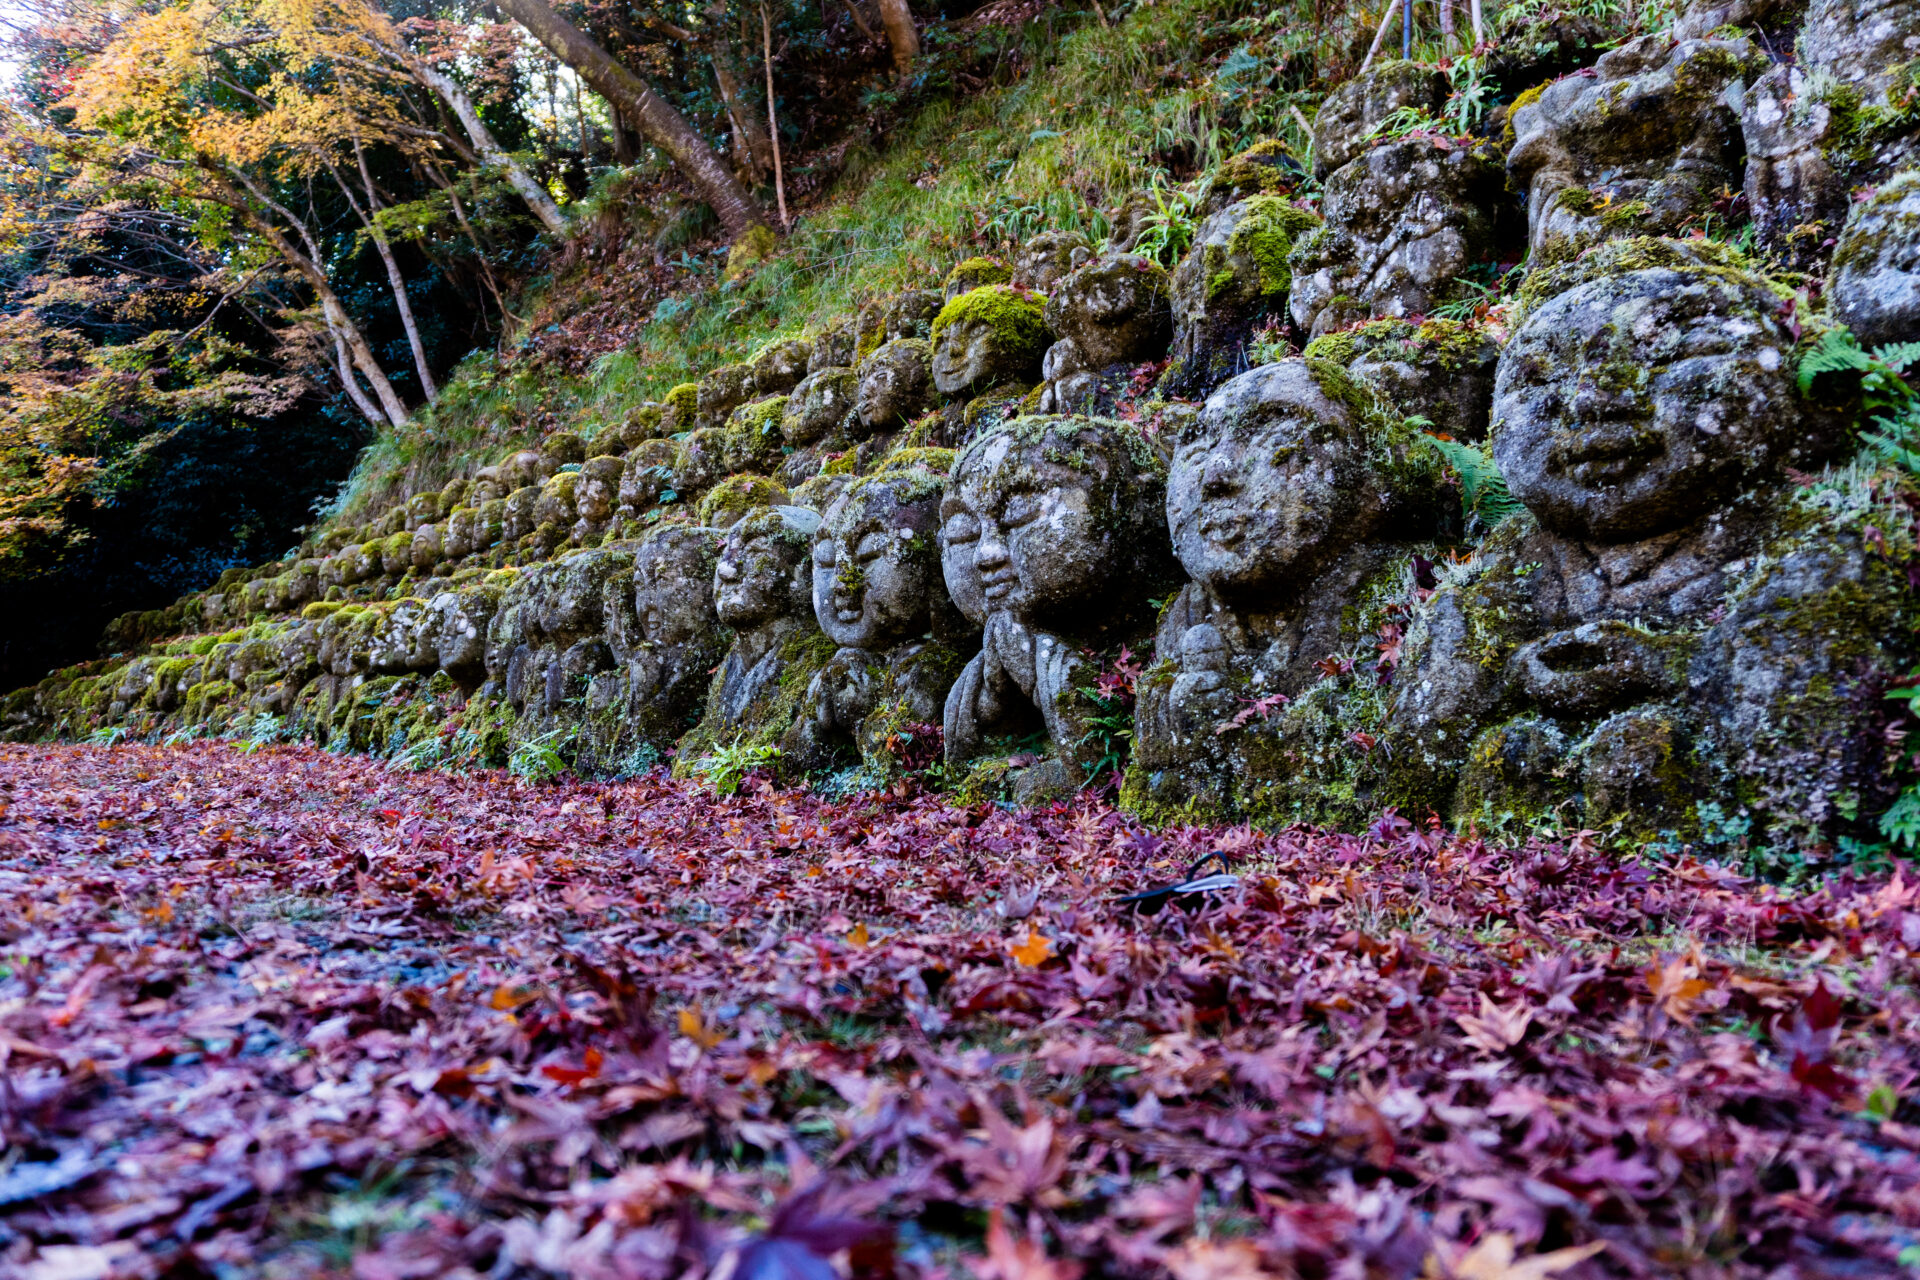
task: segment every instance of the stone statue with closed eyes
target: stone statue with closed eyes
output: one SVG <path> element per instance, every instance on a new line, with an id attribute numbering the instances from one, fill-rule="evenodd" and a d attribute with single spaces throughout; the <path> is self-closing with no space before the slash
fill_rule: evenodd
<path id="1" fill-rule="evenodd" d="M 1045 757 L 1022 766 L 1015 791 L 1024 800 L 1071 791 L 1086 782 L 1102 751 L 1090 735 L 1097 667 L 1087 653 L 1125 634 L 1135 605 L 1169 582 L 1171 566 L 1160 509 L 1165 484 L 1159 463 L 1138 433 L 1128 424 L 1093 418 L 1040 416 L 1016 419 L 972 442 L 961 454 L 941 510 L 941 563 L 950 596 L 959 609 L 983 627 L 982 649 L 956 680 L 945 706 L 945 747 L 949 766 L 961 766 L 992 752 L 992 743 L 1042 732 L 1049 746 Z"/>
<path id="2" fill-rule="evenodd" d="M 811 588 L 813 611 L 821 631 L 839 648 L 813 679 L 782 749 L 789 763 L 814 772 L 859 763 L 883 775 L 899 760 L 907 739 L 932 736 L 960 659 L 954 642 L 965 629 L 940 590 L 937 533 L 939 506 L 945 485 L 946 450 L 930 450 L 850 483 L 829 506 L 811 540 Z"/>

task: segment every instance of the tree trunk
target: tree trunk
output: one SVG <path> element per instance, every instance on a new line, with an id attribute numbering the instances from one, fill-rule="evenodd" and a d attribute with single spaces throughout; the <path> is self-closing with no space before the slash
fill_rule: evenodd
<path id="1" fill-rule="evenodd" d="M 568 65 L 592 88 L 633 118 L 645 138 L 666 153 L 712 208 L 731 236 L 737 238 L 752 226 L 767 224 L 766 214 L 685 118 L 650 86 L 607 54 L 599 45 L 562 18 L 543 0 L 499 0 L 499 7 L 518 21 L 555 56 Z"/>
<path id="2" fill-rule="evenodd" d="M 429 403 L 437 402 L 438 394 L 411 305 L 409 294 L 389 240 L 375 218 L 379 208 L 376 190 L 365 161 L 363 150 L 356 136 L 354 147 L 367 201 L 364 212 L 348 191 L 349 201 L 366 227 L 384 264 L 422 386 Z"/>
<path id="3" fill-rule="evenodd" d="M 710 58 L 721 98 L 738 137 L 742 142 L 748 167 L 756 176 L 770 172 L 774 164 L 767 133 L 748 104 L 723 54 L 717 53 Z"/>
<path id="4" fill-rule="evenodd" d="M 197 163 L 219 201 L 234 210 L 247 224 L 270 243 L 283 260 L 295 269 L 314 289 L 330 329 L 350 349 L 355 367 L 365 376 L 391 426 L 404 425 L 409 415 L 365 338 L 334 291 L 321 264 L 325 260 L 311 231 L 299 218 L 260 189 L 243 171 L 224 167 L 209 157 L 198 156 Z M 262 215 L 255 202 L 285 219 L 301 237 L 310 252 L 304 254 L 287 240 L 285 233 Z M 253 200 L 242 194 L 233 182 L 245 187 Z"/>
<path id="5" fill-rule="evenodd" d="M 903 77 L 909 73 L 919 52 L 919 38 L 907 0 L 877 0 L 883 23 L 892 50 L 896 73 Z"/>
<path id="6" fill-rule="evenodd" d="M 406 57 L 404 61 L 410 72 L 451 106 L 485 163 L 500 169 L 534 214 L 555 238 L 564 241 L 571 235 L 568 222 L 551 196 L 527 171 L 504 150 L 481 119 L 470 98 L 456 81 L 416 58 Z"/>
<path id="7" fill-rule="evenodd" d="M 329 330 L 335 345 L 338 375 L 349 398 L 376 429 L 384 425 L 385 420 L 379 409 L 367 395 L 356 379 L 347 345 L 339 330 L 329 322 Z"/>

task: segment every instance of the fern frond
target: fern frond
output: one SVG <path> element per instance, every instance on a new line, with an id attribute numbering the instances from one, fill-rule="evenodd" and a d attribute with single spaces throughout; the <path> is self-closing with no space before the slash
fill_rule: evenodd
<path id="1" fill-rule="evenodd" d="M 1505 478 L 1490 455 L 1475 447 L 1455 441 L 1428 437 L 1446 463 L 1460 476 L 1463 514 L 1489 530 L 1522 511 L 1524 506 L 1511 495 Z"/>
<path id="2" fill-rule="evenodd" d="M 1920 341 L 1889 344 L 1877 347 L 1871 352 L 1871 358 L 1898 373 L 1903 373 L 1920 361 Z"/>
<path id="3" fill-rule="evenodd" d="M 1841 372 L 1863 373 L 1873 367 L 1873 360 L 1859 345 L 1851 331 L 1841 326 L 1826 331 L 1802 359 L 1797 372 L 1798 389 L 1803 396 L 1810 392 L 1814 379 L 1823 374 Z"/>

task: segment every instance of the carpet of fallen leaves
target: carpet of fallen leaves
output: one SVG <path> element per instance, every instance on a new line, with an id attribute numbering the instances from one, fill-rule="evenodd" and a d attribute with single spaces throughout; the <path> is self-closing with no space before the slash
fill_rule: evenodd
<path id="1" fill-rule="evenodd" d="M 1036 813 L 957 809 L 923 794 L 826 801 L 757 784 L 727 799 L 656 776 L 612 785 L 408 772 L 313 749 L 8 747 L 0 760 L 0 1273 L 35 1280 L 120 1276 L 587 1277 L 831 1280 L 833 1276 L 1069 1280 L 1077 1276 L 1438 1278 L 1891 1276 L 1920 1258 L 1919 883 L 1909 870 L 1794 889 L 1754 884 L 1706 862 L 1624 862 L 1581 838 L 1503 849 L 1386 817 L 1367 833 L 1150 830 L 1093 802 Z M 1227 854 L 1238 884 L 1149 914 L 1115 899 L 1174 880 L 1214 849 Z"/>

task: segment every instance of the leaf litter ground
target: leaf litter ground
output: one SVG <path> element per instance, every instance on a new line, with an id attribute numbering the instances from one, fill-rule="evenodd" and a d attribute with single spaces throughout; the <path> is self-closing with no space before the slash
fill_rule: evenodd
<path id="1" fill-rule="evenodd" d="M 1581 838 L 1506 849 L 1385 818 L 1366 834 L 1146 828 L 1094 802 L 1031 813 L 959 808 L 917 793 L 826 801 L 757 784 L 727 799 L 669 779 L 529 785 L 500 774 L 411 773 L 307 748 L 11 747 L 0 759 L 0 1273 L 40 1280 L 117 1276 L 598 1277 L 829 1280 L 836 1275 L 1068 1280 L 1080 1275 L 1535 1280 L 1556 1276 L 1890 1276 L 1920 1259 L 1919 882 L 1910 869 L 1792 888 L 1755 884 L 1707 862 L 1621 860 Z M 1239 881 L 1145 914 L 1118 898 L 1173 882 L 1218 849 Z"/>

